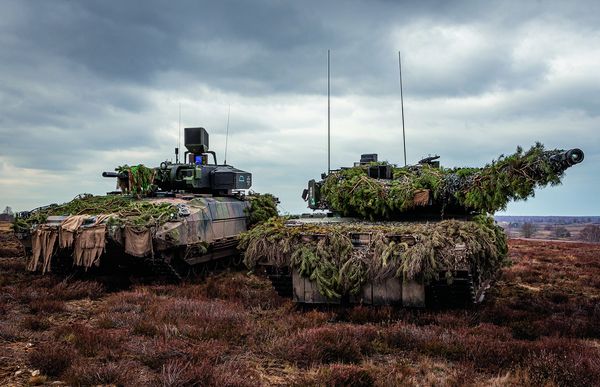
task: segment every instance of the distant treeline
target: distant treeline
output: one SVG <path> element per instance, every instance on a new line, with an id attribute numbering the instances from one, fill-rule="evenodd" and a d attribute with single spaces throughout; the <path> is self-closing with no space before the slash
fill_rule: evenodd
<path id="1" fill-rule="evenodd" d="M 569 224 L 600 224 L 600 216 L 494 216 L 495 220 L 499 222 L 505 222 L 513 224 L 532 223 L 545 223 L 566 225 Z"/>

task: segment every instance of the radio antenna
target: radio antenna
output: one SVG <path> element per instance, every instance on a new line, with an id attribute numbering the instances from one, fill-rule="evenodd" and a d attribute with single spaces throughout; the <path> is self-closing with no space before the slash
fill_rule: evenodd
<path id="1" fill-rule="evenodd" d="M 331 153 L 330 130 L 330 51 L 328 48 L 327 55 L 327 93 L 328 93 L 327 97 L 328 105 L 327 110 L 328 116 L 327 120 L 329 121 L 327 123 L 328 127 L 328 175 L 331 171 L 331 167 L 330 165 L 331 157 Z"/>
<path id="2" fill-rule="evenodd" d="M 405 132 L 404 109 L 403 102 L 403 92 L 402 73 L 401 58 L 401 54 L 398 50 L 399 68 L 400 87 L 401 99 L 401 105 L 402 127 L 403 140 L 404 154 L 404 158 L 405 168 L 407 165 L 406 147 Z"/>
<path id="3" fill-rule="evenodd" d="M 178 149 L 180 149 L 181 135 L 181 103 L 179 103 L 179 118 L 178 135 Z M 177 154 L 177 162 L 179 162 L 179 157 Z"/>
<path id="4" fill-rule="evenodd" d="M 229 126 L 230 118 L 230 104 L 229 106 L 227 119 L 226 134 L 225 152 L 224 155 L 224 164 L 227 165 L 227 162 L 226 157 L 227 157 L 228 141 Z"/>

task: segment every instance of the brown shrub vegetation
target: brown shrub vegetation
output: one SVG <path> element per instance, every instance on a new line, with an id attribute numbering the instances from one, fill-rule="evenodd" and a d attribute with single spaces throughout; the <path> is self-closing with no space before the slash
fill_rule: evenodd
<path id="1" fill-rule="evenodd" d="M 482 329 L 478 328 L 460 328 L 450 331 L 433 326 L 419 327 L 398 322 L 381 332 L 383 342 L 391 348 L 414 351 L 429 356 L 439 357 L 448 360 L 470 362 L 480 371 L 488 373 L 497 373 L 503 370 L 527 367 L 532 364 L 543 364 L 539 359 L 560 359 L 566 369 L 576 369 L 594 377 L 598 375 L 600 362 L 590 360 L 600 358 L 600 350 L 571 339 L 551 338 L 545 338 L 539 341 L 526 341 L 513 339 L 507 332 L 492 326 L 486 326 Z M 542 376 L 545 372 L 539 372 Z"/>
<path id="2" fill-rule="evenodd" d="M 158 335 L 159 331 L 158 327 L 151 321 L 149 321 L 143 318 L 138 318 L 134 320 L 131 326 L 131 332 L 136 335 L 148 336 L 152 337 Z"/>
<path id="3" fill-rule="evenodd" d="M 208 278 L 205 289 L 206 297 L 213 299 L 214 298 L 238 302 L 246 307 L 268 309 L 276 308 L 282 305 L 285 301 L 274 291 L 270 282 L 264 278 L 236 273 L 227 273 L 227 274 Z"/>
<path id="4" fill-rule="evenodd" d="M 0 271 L 5 274 L 14 273 L 21 273 L 25 271 L 25 259 L 9 258 L 5 258 L 0 260 Z"/>
<path id="5" fill-rule="evenodd" d="M 23 336 L 22 331 L 17 325 L 10 322 L 0 322 L 0 340 L 7 342 L 12 342 L 20 340 Z"/>
<path id="6" fill-rule="evenodd" d="M 140 385 L 137 379 L 139 372 L 134 363 L 126 361 L 108 362 L 92 362 L 80 360 L 72 365 L 65 373 L 65 381 L 69 384 L 75 386 L 97 386 L 101 385 L 132 386 Z"/>
<path id="7" fill-rule="evenodd" d="M 31 312 L 35 314 L 42 313 L 46 313 L 50 314 L 63 312 L 65 309 L 65 305 L 64 301 L 45 298 L 39 299 L 34 299 L 29 302 L 29 308 Z"/>
<path id="8" fill-rule="evenodd" d="M 339 364 L 334 364 L 320 369 L 317 375 L 318 380 L 324 385 L 328 386 L 341 387 L 351 386 L 360 387 L 369 387 L 374 385 L 375 379 L 369 370 L 363 367 L 355 365 Z"/>
<path id="9" fill-rule="evenodd" d="M 68 368 L 76 357 L 76 353 L 71 346 L 62 343 L 50 342 L 44 342 L 34 347 L 34 348 L 28 355 L 30 366 L 34 369 L 39 369 L 43 374 L 51 376 L 59 376 Z"/>
<path id="10" fill-rule="evenodd" d="M 547 383 L 553 383 L 558 385 L 573 386 L 590 386 L 597 385 L 598 380 L 600 380 L 600 350 L 591 347 L 580 342 L 572 340 L 553 338 L 548 338 L 540 341 L 535 347 L 524 366 L 527 370 L 531 379 L 534 383 L 539 385 Z"/>
<path id="11" fill-rule="evenodd" d="M 212 376 L 212 385 L 216 386 L 239 387 L 247 387 L 259 385 L 259 373 L 253 368 L 253 364 L 247 360 L 249 359 L 240 356 L 230 358 L 230 359 L 214 367 L 214 372 Z"/>
<path id="12" fill-rule="evenodd" d="M 22 256 L 24 252 L 22 244 L 18 240 L 15 235 L 11 232 L 6 232 L 3 228 L 0 232 L 0 257 L 18 257 Z"/>
<path id="13" fill-rule="evenodd" d="M 98 282 L 94 281 L 78 281 L 70 282 L 62 281 L 50 289 L 51 296 L 55 299 L 66 301 L 80 299 L 84 298 L 97 299 L 104 294 L 104 286 Z"/>
<path id="14" fill-rule="evenodd" d="M 226 339 L 230 341 L 240 341 L 248 332 L 248 316 L 237 304 L 218 300 L 209 300 L 173 299 L 171 300 L 158 300 L 149 306 L 147 314 L 155 323 L 174 326 L 185 336 L 196 340 L 215 339 Z"/>
<path id="15" fill-rule="evenodd" d="M 130 350 L 132 347 L 137 359 L 143 364 L 154 370 L 160 370 L 168 361 L 182 359 L 188 360 L 191 351 L 189 342 L 179 339 L 165 339 L 163 336 L 150 341 L 142 341 L 131 345 Z"/>
<path id="16" fill-rule="evenodd" d="M 51 325 L 47 317 L 39 316 L 34 316 L 28 315 L 23 318 L 19 324 L 21 328 L 33 331 L 44 331 L 48 329 Z"/>
<path id="17" fill-rule="evenodd" d="M 511 242 L 511 256 L 515 264 L 503 272 L 502 280 L 490 292 L 485 307 L 480 316 L 480 320 L 511 327 L 515 338 L 534 339 L 543 336 L 555 336 L 589 338 L 600 338 L 600 295 L 596 287 L 590 285 L 589 277 L 600 277 L 600 269 L 598 257 L 600 253 L 600 246 L 591 244 L 527 242 L 517 240 Z"/>
<path id="18" fill-rule="evenodd" d="M 8 303 L 4 300 L 0 299 L 0 318 L 2 318 L 6 315 L 9 308 Z"/>
<path id="19" fill-rule="evenodd" d="M 97 282 L 65 280 L 52 275 L 32 275 L 22 272 L 15 261 L 0 259 L 0 276 L 0 339 L 7 353 L 0 358 L 0 384 L 11 384 L 16 365 L 26 363 L 30 366 L 72 385 L 111 383 L 119 385 L 228 385 L 235 386 L 269 384 L 328 385 L 595 385 L 600 378 L 600 349 L 594 345 L 600 333 L 600 245 L 525 241 L 511 241 L 510 257 L 515 264 L 506 268 L 482 305 L 466 310 L 416 310 L 385 307 L 320 308 L 310 309 L 294 307 L 290 301 L 276 298 L 270 285 L 263 279 L 241 273 L 225 273 L 196 284 L 134 285 L 131 290 L 107 294 Z M 65 301 L 88 299 L 84 302 L 71 302 L 65 311 Z M 24 351 L 30 341 L 34 348 Z"/>
<path id="20" fill-rule="evenodd" d="M 204 386 L 212 384 L 212 376 L 214 372 L 214 367 L 207 362 L 204 362 L 192 364 L 191 362 L 178 359 L 167 361 L 162 367 L 161 372 L 159 377 L 159 381 L 162 386 L 176 387 L 191 386 L 195 385 Z"/>
<path id="21" fill-rule="evenodd" d="M 55 336 L 60 340 L 70 343 L 84 356 L 91 357 L 100 356 L 104 358 L 115 358 L 121 352 L 122 346 L 122 337 L 115 332 L 108 330 L 95 328 L 80 324 L 74 324 L 70 326 L 63 326 L 56 330 Z"/>
<path id="22" fill-rule="evenodd" d="M 355 363 L 361 360 L 363 356 L 373 352 L 373 341 L 376 336 L 376 329 L 370 325 L 358 326 L 343 324 L 336 324 L 302 330 L 289 337 L 284 337 L 275 342 L 273 352 L 281 358 L 291 362 L 301 367 L 307 367 L 317 364 L 325 364 L 337 362 L 346 363 Z"/>

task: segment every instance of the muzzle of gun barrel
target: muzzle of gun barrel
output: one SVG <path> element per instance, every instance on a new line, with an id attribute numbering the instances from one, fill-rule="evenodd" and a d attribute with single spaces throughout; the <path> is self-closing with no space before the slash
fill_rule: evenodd
<path id="1" fill-rule="evenodd" d="M 575 165 L 581 163 L 584 159 L 584 155 L 583 151 L 577 148 L 573 148 L 575 149 L 568 150 L 566 153 L 566 159 L 569 164 L 569 166 Z"/>
<path id="2" fill-rule="evenodd" d="M 559 165 L 563 169 L 565 169 L 580 163 L 584 160 L 584 153 L 581 149 L 575 148 L 560 153 L 553 156 L 549 159 Z"/>

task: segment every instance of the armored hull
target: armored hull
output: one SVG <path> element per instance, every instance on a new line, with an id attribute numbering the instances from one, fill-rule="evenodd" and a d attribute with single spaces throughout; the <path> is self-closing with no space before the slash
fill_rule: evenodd
<path id="1" fill-rule="evenodd" d="M 500 229 L 488 218 L 417 222 L 370 222 L 353 218 L 321 217 L 294 219 L 257 226 L 251 237 L 243 236 L 246 264 L 267 274 L 280 294 L 302 304 L 341 304 L 396 305 L 407 307 L 467 306 L 480 302 L 499 268 L 505 263 L 506 239 Z"/>
<path id="2" fill-rule="evenodd" d="M 132 208 L 138 207 L 160 209 L 165 218 L 148 220 L 143 224 L 133 222 L 126 211 L 118 213 L 95 213 L 93 208 L 80 215 L 49 215 L 43 223 L 36 224 L 29 230 L 21 230 L 17 233 L 29 254 L 29 270 L 42 272 L 72 270 L 92 271 L 125 266 L 151 269 L 158 274 L 180 280 L 194 268 L 205 263 L 239 255 L 236 248 L 239 234 L 246 231 L 248 202 L 241 198 L 204 195 L 176 194 L 172 197 L 140 199 L 121 197 Z M 115 199 L 110 197 L 94 197 L 95 202 Z M 61 212 L 60 206 L 49 213 L 56 214 Z"/>
<path id="3" fill-rule="evenodd" d="M 329 298 L 320 292 L 318 281 L 302 275 L 298 268 L 289 268 L 282 270 L 271 263 L 265 261 L 266 270 L 276 289 L 282 295 L 291 295 L 294 302 L 305 304 L 351 304 L 374 305 L 391 305 L 407 307 L 469 306 L 481 301 L 492 278 L 482 278 L 465 256 L 465 245 L 457 240 L 452 249 L 455 255 L 456 261 L 445 267 L 437 267 L 431 278 L 426 280 L 422 275 L 410 278 L 392 271 L 387 277 L 366 279 L 358 292 Z M 352 243 L 352 250 L 349 255 L 362 255 L 371 260 L 375 259 L 374 243 L 380 232 L 379 225 L 364 223 L 347 234 Z M 420 242 L 415 235 L 408 233 L 388 233 L 385 237 L 391 241 L 405 244 L 411 248 Z M 326 239 L 326 234 L 315 234 L 308 231 L 302 236 L 305 242 L 320 242 Z M 333 222 L 356 222 L 351 218 L 339 218 Z M 325 232 L 330 223 L 326 221 L 318 224 Z M 289 223 L 289 227 L 303 227 L 297 221 Z"/>

